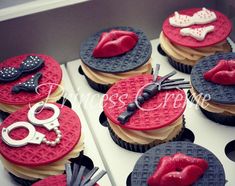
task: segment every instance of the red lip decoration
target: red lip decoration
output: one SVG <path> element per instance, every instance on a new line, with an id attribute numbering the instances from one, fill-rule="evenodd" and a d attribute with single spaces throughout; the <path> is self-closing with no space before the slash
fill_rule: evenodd
<path id="1" fill-rule="evenodd" d="M 208 72 L 204 73 L 204 78 L 208 81 L 210 81 L 217 84 L 226 85 L 235 85 L 235 61 L 233 60 L 220 60 L 216 66 L 210 70 Z"/>
<path id="2" fill-rule="evenodd" d="M 138 40 L 138 36 L 134 32 L 118 30 L 111 30 L 110 32 L 106 32 L 102 33 L 98 43 L 94 50 L 93 51 L 93 56 L 97 58 L 101 58 L 119 56 L 117 55 L 123 54 L 133 49 L 136 44 Z"/>
<path id="3" fill-rule="evenodd" d="M 187 186 L 191 185 L 197 181 L 203 174 L 207 169 L 208 168 L 208 164 L 204 159 L 191 157 L 181 153 L 176 153 L 175 155 L 171 156 L 166 156 L 161 158 L 159 163 L 157 166 L 156 170 L 151 177 L 149 177 L 147 182 L 149 186 L 168 186 L 172 185 L 177 186 Z"/>

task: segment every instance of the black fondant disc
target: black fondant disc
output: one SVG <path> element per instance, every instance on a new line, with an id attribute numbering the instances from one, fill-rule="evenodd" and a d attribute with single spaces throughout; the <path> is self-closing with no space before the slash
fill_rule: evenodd
<path id="1" fill-rule="evenodd" d="M 141 30 L 132 28 L 130 27 L 113 27 L 111 28 L 105 29 L 98 32 L 92 36 L 85 42 L 81 45 L 80 55 L 83 62 L 92 69 L 103 72 L 110 73 L 120 73 L 129 71 L 137 68 L 141 66 L 146 63 L 149 59 L 151 55 L 152 51 L 152 47 L 150 42 L 147 37 Z M 113 57 L 105 58 L 94 58 L 92 55 L 93 51 L 97 44 L 102 33 L 104 32 L 108 32 L 112 29 L 130 31 L 135 32 L 138 36 L 138 41 L 135 47 L 131 50 L 124 54 Z"/>
<path id="2" fill-rule="evenodd" d="M 152 174 L 155 170 L 158 163 L 161 157 L 168 155 L 172 155 L 178 152 L 181 152 L 187 155 L 194 157 L 202 158 L 208 161 L 209 167 L 202 177 L 192 186 L 210 185 L 223 186 L 225 185 L 225 175 L 224 170 L 222 165 L 215 155 L 208 150 L 198 145 L 194 144 L 190 142 L 176 141 L 178 142 L 170 142 L 162 144 L 152 148 L 142 155 L 137 162 L 132 173 L 131 180 L 131 186 L 147 186 L 147 180 Z"/>
<path id="3" fill-rule="evenodd" d="M 223 59 L 228 60 L 235 60 L 235 53 L 221 53 L 219 54 L 214 55 L 207 57 L 206 57 L 199 61 L 193 68 L 191 74 L 191 81 L 192 85 L 197 92 L 200 93 L 205 96 L 206 95 L 210 95 L 210 101 L 223 104 L 235 104 L 235 86 L 228 86 L 216 84 L 205 80 L 203 76 L 204 73 L 216 66 L 219 61 Z"/>

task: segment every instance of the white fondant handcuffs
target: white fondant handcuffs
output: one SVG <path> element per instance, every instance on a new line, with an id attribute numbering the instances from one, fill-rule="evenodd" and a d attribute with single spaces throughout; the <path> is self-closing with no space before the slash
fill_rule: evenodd
<path id="1" fill-rule="evenodd" d="M 2 128 L 2 140 L 8 145 L 14 147 L 19 147 L 27 145 L 28 143 L 35 144 L 39 144 L 44 143 L 50 146 L 54 146 L 59 143 L 62 137 L 61 132 L 58 127 L 60 126 L 58 119 L 58 118 L 60 114 L 60 110 L 56 105 L 49 103 L 39 102 L 31 107 L 27 115 L 29 122 L 22 121 L 16 122 L 10 125 L 6 128 Z M 28 130 L 28 134 L 24 139 L 18 140 L 12 139 L 9 135 L 9 133 L 13 130 L 18 128 L 25 128 Z M 54 141 L 50 141 L 46 139 L 45 135 L 41 133 L 36 131 L 34 125 L 36 126 L 45 127 L 48 131 L 54 130 L 57 136 L 55 140 Z M 48 109 L 53 111 L 54 113 L 50 118 L 42 120 L 38 119 L 35 117 L 36 113 L 40 110 L 42 111 L 44 109 Z"/>

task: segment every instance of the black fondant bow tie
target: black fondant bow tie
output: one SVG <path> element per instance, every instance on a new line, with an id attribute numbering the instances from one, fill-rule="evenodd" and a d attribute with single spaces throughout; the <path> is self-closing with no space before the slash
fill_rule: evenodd
<path id="1" fill-rule="evenodd" d="M 103 170 L 96 175 L 93 179 L 91 179 L 93 175 L 97 172 L 99 168 L 97 167 L 95 167 L 90 171 L 86 174 L 84 174 L 86 168 L 83 166 L 81 164 L 80 168 L 79 165 L 75 163 L 73 167 L 73 172 L 70 164 L 66 164 L 65 169 L 66 167 L 66 177 L 67 185 L 70 186 L 92 186 L 106 174 L 106 171 Z"/>
<path id="2" fill-rule="evenodd" d="M 153 76 L 153 82 L 145 87 L 143 90 L 142 94 L 138 96 L 136 100 L 128 105 L 126 111 L 125 111 L 119 115 L 117 119 L 121 124 L 125 124 L 136 111 L 138 108 L 138 106 L 140 106 L 145 102 L 150 99 L 154 96 L 159 92 L 164 90 L 179 89 L 183 89 L 190 88 L 190 85 L 188 81 L 184 81 L 184 79 L 183 78 L 179 79 L 168 79 L 171 77 L 175 75 L 176 73 L 176 71 L 172 71 L 172 72 L 160 78 L 157 78 L 159 73 L 160 66 L 161 65 L 157 64 Z"/>
<path id="3" fill-rule="evenodd" d="M 37 56 L 35 56 L 29 55 L 31 56 L 27 56 L 27 57 L 21 64 L 19 68 L 11 67 L 4 67 L 4 68 L 0 70 L 0 83 L 9 82 L 13 81 L 17 79 L 24 74 L 26 74 L 30 73 L 39 69 L 43 66 L 44 62 L 44 60 Z"/>

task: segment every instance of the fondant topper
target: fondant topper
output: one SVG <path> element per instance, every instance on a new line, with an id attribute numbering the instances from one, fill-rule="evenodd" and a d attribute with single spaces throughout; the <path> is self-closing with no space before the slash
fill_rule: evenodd
<path id="1" fill-rule="evenodd" d="M 29 122 L 22 121 L 16 122 L 10 125 L 6 128 L 2 128 L 2 140 L 8 145 L 14 147 L 19 147 L 24 146 L 30 143 L 33 144 L 39 144 L 44 143 L 51 146 L 54 146 L 59 143 L 62 137 L 61 131 L 59 129 L 59 123 L 58 118 L 60 114 L 60 110 L 56 105 L 49 103 L 39 102 L 32 106 L 28 112 L 27 115 Z M 13 139 L 9 135 L 12 130 L 23 127 L 21 128 L 24 128 L 25 128 L 29 131 L 28 135 L 24 138 L 19 140 Z M 47 140 L 45 135 L 39 132 L 37 132 L 34 126 L 44 127 L 45 128 L 50 131 L 53 129 L 57 136 L 55 140 L 51 141 Z M 36 118 L 36 116 L 35 116 L 39 110 L 41 111 L 44 109 L 49 109 L 53 111 L 54 113 L 50 118 L 42 120 Z"/>
<path id="2" fill-rule="evenodd" d="M 66 174 L 57 175 L 48 177 L 33 184 L 32 186 L 46 186 L 44 185 L 52 186 L 56 185 L 65 186 L 97 186 L 99 185 L 95 183 L 98 181 L 106 174 L 106 171 L 102 170 L 94 176 L 95 173 L 97 172 L 99 168 L 97 167 L 95 167 L 91 170 L 89 170 L 84 166 L 83 165 L 79 166 L 79 164 L 75 163 L 72 164 L 72 167 L 70 163 L 66 163 L 65 166 Z"/>
<path id="3" fill-rule="evenodd" d="M 205 8 L 201 8 L 203 9 L 193 14 L 193 16 L 186 15 L 182 15 L 177 12 L 176 11 L 174 16 L 169 18 L 169 24 L 175 27 L 187 27 L 196 24 L 205 24 L 210 23 L 216 20 L 217 18 L 216 14 L 212 11 L 209 10 Z"/>
<path id="4" fill-rule="evenodd" d="M 177 89 L 181 89 L 190 88 L 190 85 L 188 81 L 184 81 L 184 79 L 168 79 L 177 73 L 175 72 L 177 71 L 172 71 L 172 72 L 162 77 L 158 78 L 159 68 L 160 70 L 160 65 L 158 64 L 157 63 L 155 71 L 153 75 L 153 82 L 147 84 L 142 88 L 143 90 L 142 94 L 140 95 L 137 93 L 135 101 L 129 104 L 128 105 L 126 111 L 125 111 L 118 116 L 118 120 L 121 124 L 125 124 L 136 111 L 139 108 L 141 108 L 141 105 L 148 100 L 155 96 L 159 91 Z"/>
<path id="5" fill-rule="evenodd" d="M 83 166 L 80 167 L 75 163 L 72 171 L 70 164 L 66 164 L 66 174 L 67 186 L 79 186 L 77 185 L 84 186 L 94 186 L 98 180 L 100 180 L 106 173 L 106 171 L 102 170 L 92 179 L 91 179 L 93 175 L 97 172 L 99 168 L 97 167 L 95 167 L 85 175 L 85 167 Z"/>
<path id="6" fill-rule="evenodd" d="M 0 83 L 10 82 L 15 80 L 19 78 L 21 76 L 25 74 L 30 73 L 34 71 L 39 70 L 44 65 L 44 61 L 39 57 L 38 56 L 34 56 L 30 55 L 32 56 L 28 56 L 21 64 L 19 68 L 11 67 L 4 67 L 4 68 L 0 70 Z"/>
<path id="7" fill-rule="evenodd" d="M 210 81 L 217 84 L 224 85 L 235 85 L 235 60 L 220 60 L 215 67 L 211 69 L 205 73 L 204 74 L 204 78 L 208 81 Z"/>
<path id="8" fill-rule="evenodd" d="M 94 48 L 93 52 L 93 56 L 96 58 L 101 58 L 112 57 L 120 55 L 125 53 L 129 51 L 134 48 L 134 47 L 138 41 L 138 37 L 136 33 L 128 31 L 118 30 L 112 30 L 109 32 L 103 32 L 96 47 Z"/>
<path id="9" fill-rule="evenodd" d="M 156 186 L 154 185 L 163 186 L 167 186 L 171 185 L 178 186 L 186 186 L 191 185 L 197 181 L 204 173 L 208 168 L 208 163 L 206 160 L 199 158 L 195 158 L 181 153 L 177 153 L 172 156 L 165 156 L 161 158 L 157 166 L 156 167 L 156 171 L 149 177 L 147 182 L 149 186 Z"/>
<path id="10" fill-rule="evenodd" d="M 210 32 L 214 31 L 214 26 L 210 25 L 211 26 L 208 26 L 200 28 L 184 28 L 180 30 L 180 34 L 183 36 L 190 36 L 194 38 L 199 41 L 201 41 L 205 39 L 206 35 Z"/>
<path id="11" fill-rule="evenodd" d="M 36 93 L 36 88 L 37 88 L 39 84 L 38 82 L 42 75 L 42 73 L 38 72 L 29 79 L 26 81 L 22 83 L 20 83 L 16 85 L 12 88 L 12 92 L 15 93 L 19 93 L 21 91 L 32 92 Z"/>

